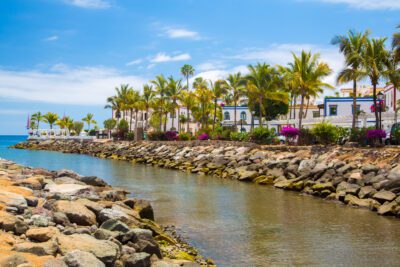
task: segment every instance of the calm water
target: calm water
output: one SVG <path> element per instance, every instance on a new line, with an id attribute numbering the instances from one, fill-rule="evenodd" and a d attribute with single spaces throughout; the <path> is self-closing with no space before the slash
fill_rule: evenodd
<path id="1" fill-rule="evenodd" d="M 174 224 L 182 234 L 206 256 L 213 258 L 219 266 L 400 266 L 400 220 L 378 216 L 368 211 L 347 207 L 318 199 L 272 188 L 188 174 L 176 171 L 160 169 L 149 166 L 135 165 L 125 162 L 93 158 L 88 156 L 64 154 L 54 152 L 11 150 L 6 147 L 25 138 L 0 136 L 0 157 L 12 160 L 25 165 L 50 169 L 68 168 L 85 175 L 98 175 L 114 186 L 124 187 L 136 193 L 135 196 L 149 199 L 153 203 L 157 221 L 162 224 Z"/>

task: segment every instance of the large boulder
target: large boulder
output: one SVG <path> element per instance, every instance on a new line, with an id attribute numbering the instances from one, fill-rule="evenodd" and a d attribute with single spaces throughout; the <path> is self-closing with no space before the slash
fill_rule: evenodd
<path id="1" fill-rule="evenodd" d="M 53 237 L 59 234 L 59 229 L 55 227 L 41 227 L 39 228 L 33 228 L 29 229 L 26 233 L 26 235 L 29 239 L 40 242 L 45 242 L 49 240 Z"/>
<path id="2" fill-rule="evenodd" d="M 52 194 L 59 194 L 72 196 L 73 195 L 79 195 L 89 191 L 91 191 L 91 186 L 86 185 L 72 184 L 48 184 L 45 186 L 45 190 Z"/>
<path id="3" fill-rule="evenodd" d="M 10 192 L 4 190 L 0 190 L 0 204 L 4 204 L 5 206 L 12 207 L 16 208 L 18 211 L 22 211 L 28 207 L 26 199 L 22 196 L 22 195 Z"/>
<path id="4" fill-rule="evenodd" d="M 95 176 L 84 176 L 79 179 L 80 181 L 88 185 L 102 187 L 104 187 L 108 185 L 105 181 L 100 178 L 99 178 Z"/>
<path id="5" fill-rule="evenodd" d="M 68 266 L 69 267 L 105 267 L 105 264 L 94 256 L 92 253 L 84 251 L 78 250 L 73 250 L 75 251 L 68 252 L 64 257 L 64 261 Z"/>
<path id="6" fill-rule="evenodd" d="M 15 245 L 14 244 L 13 250 L 19 252 L 30 253 L 39 256 L 52 255 L 56 255 L 58 248 L 57 243 L 53 240 L 49 240 L 49 241 L 41 243 L 25 242 L 19 243 Z"/>
<path id="7" fill-rule="evenodd" d="M 373 195 L 373 198 L 377 200 L 382 203 L 386 202 L 387 201 L 391 202 L 392 201 L 396 198 L 396 194 L 393 193 L 389 191 L 381 190 Z"/>
<path id="8" fill-rule="evenodd" d="M 151 265 L 150 257 L 151 257 L 148 253 L 140 252 L 142 253 L 129 254 L 125 255 L 122 257 L 122 261 L 124 265 L 124 267 L 150 267 Z"/>
<path id="9" fill-rule="evenodd" d="M 96 224 L 96 215 L 84 205 L 80 203 L 75 201 L 75 202 L 61 200 L 56 202 L 53 208 L 55 212 L 61 212 L 66 214 L 70 222 L 75 223 L 79 225 L 86 225 L 90 226 Z"/>
<path id="10" fill-rule="evenodd" d="M 112 265 L 120 254 L 120 250 L 118 245 L 113 242 L 106 240 L 99 240 L 89 235 L 83 234 L 73 234 L 68 236 L 64 235 L 59 235 L 58 238 L 59 250 L 62 255 L 65 255 L 70 252 L 75 250 L 79 250 L 89 252 L 96 256 L 100 260 L 108 266 Z"/>
<path id="11" fill-rule="evenodd" d="M 239 178 L 237 178 L 241 181 L 251 181 L 255 178 L 257 177 L 258 173 L 257 171 L 240 170 L 238 172 Z"/>

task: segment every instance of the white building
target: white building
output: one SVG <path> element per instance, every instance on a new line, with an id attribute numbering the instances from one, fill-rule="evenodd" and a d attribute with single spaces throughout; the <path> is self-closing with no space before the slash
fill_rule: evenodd
<path id="1" fill-rule="evenodd" d="M 253 118 L 251 113 L 248 107 L 246 106 L 237 106 L 236 109 L 236 121 L 237 129 L 242 132 L 248 132 L 251 130 L 252 120 L 253 119 L 253 123 L 254 127 L 258 127 L 259 123 L 259 122 L 258 118 Z M 222 116 L 223 114 L 222 122 L 222 126 L 234 126 L 235 111 L 235 107 L 233 106 L 223 106 L 222 109 Z"/>

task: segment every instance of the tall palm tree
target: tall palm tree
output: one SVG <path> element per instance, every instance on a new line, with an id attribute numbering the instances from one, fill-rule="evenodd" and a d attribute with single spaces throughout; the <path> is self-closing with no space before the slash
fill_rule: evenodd
<path id="1" fill-rule="evenodd" d="M 306 97 L 310 95 L 310 93 L 325 88 L 333 88 L 332 86 L 324 82 L 323 83 L 323 78 L 327 77 L 332 71 L 329 66 L 325 63 L 319 61 L 320 56 L 318 53 L 313 55 L 309 52 L 302 51 L 300 57 L 293 53 L 294 62 L 289 63 L 289 67 L 293 68 L 295 76 L 295 80 L 296 86 L 298 86 L 301 99 L 299 117 L 299 128 L 302 128 L 302 123 L 304 107 L 304 101 Z"/>
<path id="2" fill-rule="evenodd" d="M 213 126 L 212 128 L 214 132 L 216 122 L 217 112 L 217 108 L 218 100 L 225 95 L 228 91 L 228 89 L 227 84 L 225 80 L 218 80 L 215 82 L 213 83 L 210 79 L 210 88 L 213 96 L 214 108 Z"/>
<path id="3" fill-rule="evenodd" d="M 184 105 L 187 111 L 186 119 L 187 127 L 186 131 L 188 132 L 189 131 L 190 115 L 190 111 L 197 105 L 196 96 L 193 92 L 185 91 L 183 91 L 179 98 L 180 102 Z"/>
<path id="4" fill-rule="evenodd" d="M 212 93 L 208 87 L 207 82 L 207 81 L 201 78 L 196 78 L 196 79 L 193 84 L 193 87 L 196 88 L 195 93 L 197 99 L 200 106 L 201 115 L 200 119 L 202 126 L 203 127 L 207 126 L 207 118 L 206 114 L 208 106 L 208 105 L 213 98 L 213 97 Z"/>
<path id="5" fill-rule="evenodd" d="M 57 121 L 59 117 L 57 114 L 51 112 L 47 112 L 47 113 L 43 115 L 43 120 L 44 122 L 49 124 L 51 130 L 52 128 L 53 130 L 53 126 Z"/>
<path id="6" fill-rule="evenodd" d="M 168 89 L 168 83 L 164 76 L 162 75 L 157 75 L 154 81 L 153 79 L 151 82 L 155 87 L 156 92 L 159 96 L 160 112 L 160 129 L 159 129 L 161 132 L 162 125 L 162 121 L 163 121 L 162 117 L 165 113 L 167 102 L 166 96 Z M 164 127 L 164 131 L 166 131 L 166 124 L 167 118 L 165 118 Z"/>
<path id="7" fill-rule="evenodd" d="M 397 123 L 397 115 L 398 111 L 397 104 L 397 91 L 400 87 L 400 35 L 400 31 L 395 33 L 394 32 L 392 39 L 392 49 L 390 52 L 388 64 L 387 69 L 388 67 L 388 75 L 389 81 L 393 86 L 393 95 L 394 101 L 393 99 L 395 114 L 395 123 Z M 396 28 L 400 29 L 400 25 Z"/>
<path id="8" fill-rule="evenodd" d="M 400 25 L 398 26 L 397 27 L 397 28 L 399 31 L 393 34 L 392 43 L 393 50 L 395 51 L 396 57 L 400 57 Z"/>
<path id="9" fill-rule="evenodd" d="M 187 82 L 187 88 L 185 89 L 189 90 L 189 77 L 194 75 L 195 71 L 195 70 L 191 65 L 187 64 L 185 64 L 181 69 L 181 73 L 185 78 Z"/>
<path id="10" fill-rule="evenodd" d="M 387 63 L 389 58 L 389 54 L 385 47 L 385 43 L 388 38 L 373 38 L 366 41 L 366 46 L 363 53 L 361 57 L 361 64 L 363 68 L 363 75 L 367 76 L 370 80 L 373 87 L 373 98 L 375 109 L 375 116 L 376 122 L 375 124 L 377 130 L 381 128 L 379 121 L 377 99 L 377 86 L 380 80 L 386 76 L 387 76 Z"/>
<path id="11" fill-rule="evenodd" d="M 68 116 L 64 116 L 64 117 L 58 120 L 57 120 L 56 124 L 62 129 L 66 129 L 70 130 L 73 124 L 73 119 Z"/>
<path id="12" fill-rule="evenodd" d="M 226 79 L 229 91 L 232 93 L 232 97 L 234 105 L 234 127 L 236 131 L 237 123 L 237 116 L 236 112 L 237 108 L 237 104 L 240 98 L 243 94 L 244 87 L 245 85 L 245 81 L 240 72 L 233 74 L 228 74 L 230 75 Z"/>
<path id="13" fill-rule="evenodd" d="M 183 90 L 182 81 L 180 80 L 175 80 L 171 75 L 168 79 L 168 89 L 166 93 L 168 98 L 171 100 L 171 106 L 170 104 L 171 109 L 172 119 L 172 126 L 174 129 L 174 122 L 176 115 L 176 109 L 178 109 L 178 117 L 179 115 L 179 110 L 178 99 Z M 179 120 L 178 119 L 178 123 L 179 124 Z M 179 128 L 179 126 L 178 124 L 178 128 Z"/>
<path id="14" fill-rule="evenodd" d="M 135 124 L 137 127 L 137 113 L 140 107 L 140 99 L 141 101 L 140 93 L 137 91 L 131 88 L 130 87 L 126 96 L 126 100 L 125 104 L 130 113 L 129 131 L 132 131 L 132 126 L 133 114 L 135 111 Z M 135 130 L 136 132 L 136 128 L 135 126 Z"/>
<path id="15" fill-rule="evenodd" d="M 83 119 L 82 117 L 82 121 L 87 123 L 88 127 L 89 132 L 90 131 L 90 127 L 92 123 L 94 124 L 97 122 L 93 119 L 94 115 L 92 113 L 88 113 Z"/>
<path id="16" fill-rule="evenodd" d="M 145 129 L 147 129 L 148 125 L 149 114 L 149 110 L 153 103 L 156 96 L 152 86 L 147 84 L 146 83 L 143 87 L 142 101 L 144 106 L 144 109 L 146 113 L 146 124 Z"/>
<path id="17" fill-rule="evenodd" d="M 289 105 L 289 112 L 288 120 L 294 118 L 295 120 L 296 116 L 296 109 L 297 99 L 299 94 L 299 90 L 295 82 L 295 72 L 294 72 L 292 67 L 288 66 L 289 67 L 279 66 L 278 67 L 278 72 L 280 73 L 282 86 L 283 87 L 283 91 L 287 92 L 290 96 Z"/>
<path id="18" fill-rule="evenodd" d="M 38 130 L 40 126 L 40 122 L 43 121 L 43 116 L 40 111 L 38 112 L 37 112 L 33 114 L 32 113 L 31 120 L 32 121 L 34 121 L 37 127 Z"/>
<path id="19" fill-rule="evenodd" d="M 369 32 L 360 33 L 353 31 L 349 31 L 347 35 L 339 35 L 334 37 L 332 44 L 339 46 L 339 51 L 344 54 L 346 67 L 338 74 L 337 79 L 337 83 L 340 84 L 351 82 L 353 83 L 353 110 L 352 127 L 353 131 L 356 127 L 357 117 L 357 82 L 363 78 L 361 67 L 361 56 L 365 47 L 366 41 L 369 35 Z"/>
<path id="20" fill-rule="evenodd" d="M 288 101 L 287 94 L 278 91 L 281 84 L 281 80 L 276 69 L 266 64 L 262 64 L 258 63 L 256 66 L 248 65 L 249 73 L 246 78 L 247 82 L 246 84 L 247 92 L 250 101 L 254 101 L 258 104 L 259 108 L 260 116 L 260 126 L 263 126 L 262 120 L 264 116 L 263 112 L 266 108 L 265 104 L 267 99 L 286 102 Z M 250 106 L 255 107 L 255 103 L 251 103 Z"/>

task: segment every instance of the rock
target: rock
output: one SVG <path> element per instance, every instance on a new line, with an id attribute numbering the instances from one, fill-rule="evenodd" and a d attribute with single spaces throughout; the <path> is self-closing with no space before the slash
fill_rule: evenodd
<path id="1" fill-rule="evenodd" d="M 399 165 L 389 171 L 388 178 L 390 180 L 400 180 L 400 165 Z"/>
<path id="2" fill-rule="evenodd" d="M 45 267 L 68 267 L 68 265 L 61 259 L 52 259 L 48 261 L 42 266 Z"/>
<path id="3" fill-rule="evenodd" d="M 255 178 L 257 177 L 258 173 L 257 171 L 249 171 L 245 170 L 241 170 L 238 172 L 239 178 L 237 178 L 241 181 L 251 181 Z"/>
<path id="4" fill-rule="evenodd" d="M 134 205 L 130 207 L 132 208 L 138 212 L 141 218 L 149 219 L 154 221 L 154 212 L 152 207 L 149 201 L 144 200 L 140 199 L 135 199 Z"/>
<path id="5" fill-rule="evenodd" d="M 351 194 L 357 196 L 358 193 L 360 189 L 360 186 L 356 184 L 347 184 L 346 190 L 344 191 L 348 194 Z"/>
<path id="6" fill-rule="evenodd" d="M 49 240 L 53 237 L 60 233 L 59 232 L 58 228 L 54 227 L 49 227 L 45 228 L 32 228 L 27 231 L 26 234 L 27 237 L 35 241 L 41 242 L 45 242 Z"/>
<path id="7" fill-rule="evenodd" d="M 378 209 L 377 211 L 379 215 L 386 215 L 384 216 L 391 215 L 395 215 L 396 209 L 396 207 L 399 205 L 394 201 L 389 203 L 381 205 Z"/>
<path id="8" fill-rule="evenodd" d="M 78 250 L 89 252 L 93 254 L 104 263 L 108 266 L 108 265 L 112 265 L 118 256 L 120 251 L 118 245 L 113 242 L 106 240 L 99 240 L 89 235 L 81 234 L 73 234 L 68 236 L 62 235 L 58 236 L 59 249 L 62 255 L 66 255 L 69 251 Z"/>
<path id="9" fill-rule="evenodd" d="M 393 193 L 389 191 L 381 190 L 373 195 L 373 198 L 377 200 L 381 203 L 383 203 L 387 201 L 391 202 L 392 201 L 396 198 L 396 194 Z"/>
<path id="10" fill-rule="evenodd" d="M 93 254 L 85 251 L 75 250 L 72 251 L 67 253 L 64 257 L 64 261 L 68 266 L 69 267 L 105 267 L 105 264 L 94 256 Z"/>
<path id="11" fill-rule="evenodd" d="M 108 185 L 105 181 L 95 176 L 84 176 L 79 179 L 80 181 L 88 185 L 100 187 L 104 187 Z"/>
<path id="12" fill-rule="evenodd" d="M 15 223 L 14 228 L 15 233 L 19 235 L 23 234 L 27 233 L 26 232 L 29 228 L 28 224 L 24 221 L 22 219 L 18 219 Z"/>
<path id="13" fill-rule="evenodd" d="M 23 255 L 18 253 L 19 254 L 14 254 L 4 259 L 5 260 L 0 261 L 0 266 L 5 267 L 15 267 L 25 263 L 28 263 L 28 261 Z"/>
<path id="14" fill-rule="evenodd" d="M 86 225 L 90 226 L 91 225 L 96 224 L 96 215 L 91 211 L 83 205 L 75 201 L 75 202 L 60 200 L 55 203 L 54 208 L 55 211 L 65 213 L 71 223 L 76 223 L 79 225 Z"/>
<path id="15" fill-rule="evenodd" d="M 371 186 L 364 186 L 363 188 L 362 186 L 358 194 L 359 198 L 363 199 L 364 198 L 368 198 L 373 196 L 376 192 L 376 190 Z"/>
<path id="16" fill-rule="evenodd" d="M 61 212 L 55 212 L 53 215 L 53 219 L 55 223 L 65 226 L 67 226 L 71 223 L 70 222 L 66 214 Z"/>
<path id="17" fill-rule="evenodd" d="M 15 225 L 17 221 L 17 218 L 11 214 L 0 210 L 0 228 L 6 231 L 14 231 L 15 229 Z"/>
<path id="18" fill-rule="evenodd" d="M 20 213 L 28 207 L 28 205 L 26 200 L 22 195 L 6 191 L 0 189 L 0 205 L 1 203 L 3 204 L 10 207 L 15 207 Z"/>
<path id="19" fill-rule="evenodd" d="M 353 172 L 355 173 L 351 173 L 349 177 L 349 183 L 355 184 L 359 183 L 362 179 L 362 173 L 360 172 Z"/>
<path id="20" fill-rule="evenodd" d="M 371 204 L 369 200 L 367 199 L 360 199 L 353 195 L 348 194 L 348 195 L 345 196 L 344 202 L 350 205 L 355 206 L 366 208 L 370 208 L 370 204 Z"/>
<path id="21" fill-rule="evenodd" d="M 60 194 L 72 196 L 70 195 L 78 195 L 82 194 L 91 190 L 91 187 L 86 185 L 70 184 L 59 184 L 61 185 L 55 184 L 48 184 L 45 186 L 45 190 L 49 191 L 49 193 L 56 194 Z"/>
<path id="22" fill-rule="evenodd" d="M 371 164 L 365 164 L 367 165 L 363 165 L 362 168 L 361 168 L 364 174 L 371 172 L 377 172 L 379 169 L 380 168 L 375 165 Z"/>
<path id="23" fill-rule="evenodd" d="M 318 183 L 312 186 L 312 189 L 316 191 L 320 192 L 324 190 L 328 190 L 328 191 L 332 192 L 336 191 L 331 182 L 326 182 L 328 183 Z"/>
<path id="24" fill-rule="evenodd" d="M 57 252 L 57 245 L 55 241 L 53 240 L 49 240 L 49 241 L 41 243 L 24 242 L 14 245 L 13 250 L 18 252 L 22 252 L 34 254 L 38 256 L 52 255 L 54 256 Z"/>
<path id="25" fill-rule="evenodd" d="M 139 239 L 139 241 L 134 244 L 137 246 L 137 251 L 139 252 L 143 252 L 147 253 L 151 255 L 155 254 L 158 258 L 162 259 L 162 255 L 159 247 L 157 243 L 153 240 L 152 241 L 144 239 Z"/>
<path id="26" fill-rule="evenodd" d="M 134 228 L 132 229 L 124 235 L 123 235 L 121 240 L 123 243 L 127 243 L 129 241 L 136 243 L 138 240 L 143 239 L 148 240 L 152 240 L 152 233 L 150 230 L 138 228 Z"/>
<path id="27" fill-rule="evenodd" d="M 76 202 L 83 205 L 87 208 L 93 212 L 97 215 L 99 214 L 101 210 L 105 208 L 105 206 L 96 202 L 83 198 L 76 200 Z"/>
<path id="28" fill-rule="evenodd" d="M 145 253 L 141 252 L 143 253 L 138 253 L 127 255 L 123 255 L 122 259 L 124 266 L 125 267 L 149 267 L 151 266 L 150 257 L 151 257 L 149 254 Z"/>
<path id="29" fill-rule="evenodd" d="M 97 239 L 102 240 L 108 240 L 117 237 L 119 233 L 117 232 L 112 232 L 112 231 L 100 228 L 96 230 L 93 236 Z M 124 234 L 123 236 L 125 236 Z"/>
<path id="30" fill-rule="evenodd" d="M 105 229 L 111 231 L 116 231 L 124 233 L 127 233 L 130 229 L 126 224 L 116 219 L 110 219 L 101 224 L 100 228 Z"/>

